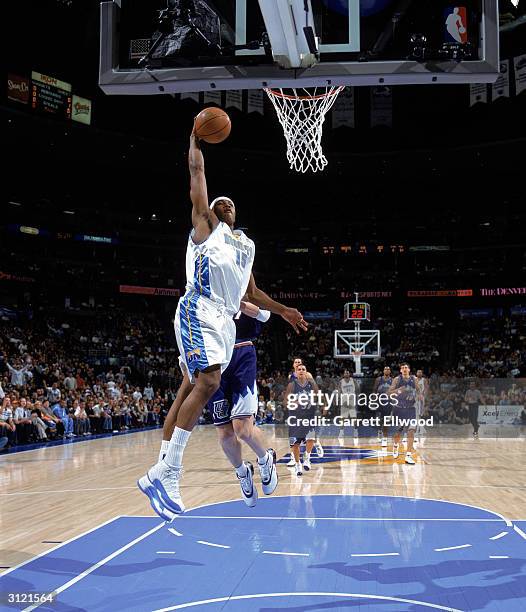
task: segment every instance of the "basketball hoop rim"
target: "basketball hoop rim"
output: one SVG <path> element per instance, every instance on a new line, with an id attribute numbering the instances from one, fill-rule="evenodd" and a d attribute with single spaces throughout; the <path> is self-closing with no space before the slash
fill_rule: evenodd
<path id="1" fill-rule="evenodd" d="M 337 86 L 327 85 L 326 88 L 330 90 L 320 94 L 309 96 L 311 95 L 300 96 L 296 95 L 284 94 L 282 90 L 277 90 L 270 88 L 264 88 L 267 93 L 274 96 L 279 98 L 297 101 L 306 100 L 316 100 L 325 98 L 336 95 L 345 87 L 343 86 Z"/>

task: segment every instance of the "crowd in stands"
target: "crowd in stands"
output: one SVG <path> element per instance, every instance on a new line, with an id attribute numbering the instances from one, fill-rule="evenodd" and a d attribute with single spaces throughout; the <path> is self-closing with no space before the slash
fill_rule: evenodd
<path id="1" fill-rule="evenodd" d="M 153 315 L 132 315 L 116 309 L 87 317 L 65 312 L 55 316 L 35 316 L 22 322 L 4 317 L 0 329 L 0 438 L 7 438 L 10 446 L 58 438 L 70 438 L 161 425 L 175 395 L 181 378 L 175 345 Z M 413 372 L 422 367 L 431 384 L 427 410 L 438 422 L 451 423 L 467 422 L 468 416 L 459 379 L 518 379 L 525 374 L 526 350 L 526 324 L 524 319 L 510 317 L 460 320 L 457 331 L 455 361 L 448 367 L 441 359 L 445 325 L 439 318 L 412 311 L 404 318 L 378 317 L 374 324 L 381 332 L 381 357 L 363 361 L 366 377 L 372 379 L 381 373 L 384 365 L 390 365 L 394 373 L 398 373 L 398 364 L 405 359 L 411 363 Z M 286 328 L 283 357 L 277 363 L 273 357 L 277 334 L 271 322 L 257 341 L 259 402 L 258 423 L 284 422 L 284 396 L 293 357 L 301 356 L 323 393 L 337 390 L 344 367 L 354 368 L 352 361 L 342 361 L 333 357 L 334 328 L 341 327 L 341 321 L 312 321 L 307 333 L 299 335 Z M 512 387 L 509 383 L 504 387 L 485 385 L 485 403 L 496 405 L 504 403 L 526 403 L 524 386 Z M 206 407 L 198 422 L 205 424 L 213 421 Z"/>
<path id="2" fill-rule="evenodd" d="M 163 341 L 163 334 L 149 317 L 136 318 L 120 313 L 115 313 L 111 316 L 83 320 L 81 325 L 71 322 L 41 321 L 37 319 L 21 324 L 4 320 L 0 333 L 0 438 L 6 438 L 10 446 L 59 438 L 71 438 L 103 433 L 112 433 L 161 424 L 168 408 L 173 400 L 180 375 L 176 367 L 175 350 Z"/>

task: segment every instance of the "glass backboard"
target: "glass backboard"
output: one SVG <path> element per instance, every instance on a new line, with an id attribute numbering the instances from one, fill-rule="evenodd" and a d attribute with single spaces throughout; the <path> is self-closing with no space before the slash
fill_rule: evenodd
<path id="1" fill-rule="evenodd" d="M 108 94 L 150 94 L 216 90 L 354 85 L 494 82 L 499 72 L 498 25 L 498 0 L 464 0 L 459 4 L 445 0 L 435 0 L 431 3 L 418 0 L 307 0 L 316 43 L 317 59 L 310 67 L 284 69 L 275 60 L 268 34 L 274 33 L 274 26 L 263 19 L 261 4 L 270 2 L 282 8 L 300 0 L 155 0 L 121 0 L 101 3 L 101 47 L 99 85 Z M 285 37 L 290 40 L 294 27 L 300 35 L 305 23 L 296 15 L 292 26 L 285 26 Z"/>

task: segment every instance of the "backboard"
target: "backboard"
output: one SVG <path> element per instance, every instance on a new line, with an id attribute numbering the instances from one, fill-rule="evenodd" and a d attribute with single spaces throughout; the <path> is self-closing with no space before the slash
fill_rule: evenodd
<path id="1" fill-rule="evenodd" d="M 332 85 L 378 85 L 487 82 L 496 81 L 499 71 L 498 24 L 498 0 L 463 0 L 461 6 L 446 0 L 435 0 L 431 3 L 412 0 L 307 0 L 309 18 L 301 16 L 305 0 L 155 0 L 146 3 L 141 0 L 115 0 L 101 3 L 101 38 L 99 84 L 107 94 L 151 94 L 217 90 L 304 87 Z M 316 60 L 309 66 L 286 68 L 273 55 L 278 29 L 282 28 L 286 45 L 295 37 L 302 40 L 306 23 L 314 37 L 308 48 L 315 44 Z M 150 52 L 163 31 L 168 37 L 154 53 Z M 280 9 L 276 26 L 267 13 Z M 164 21 L 157 18 L 162 10 L 165 14 Z M 185 51 L 183 40 L 191 41 Z M 148 62 L 142 59 L 149 50 Z"/>

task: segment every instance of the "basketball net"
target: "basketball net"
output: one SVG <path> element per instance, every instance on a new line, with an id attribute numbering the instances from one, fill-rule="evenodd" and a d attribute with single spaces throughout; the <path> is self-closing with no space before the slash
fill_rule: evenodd
<path id="1" fill-rule="evenodd" d="M 338 95 L 345 87 L 339 86 L 326 86 L 324 87 L 315 87 L 313 93 L 304 88 L 287 90 L 266 88 L 265 91 L 272 102 L 284 131 L 287 144 L 287 157 L 291 169 L 304 173 L 309 170 L 315 172 L 323 170 L 328 163 L 323 153 L 321 142 L 323 127 L 325 116 L 336 100 Z"/>

